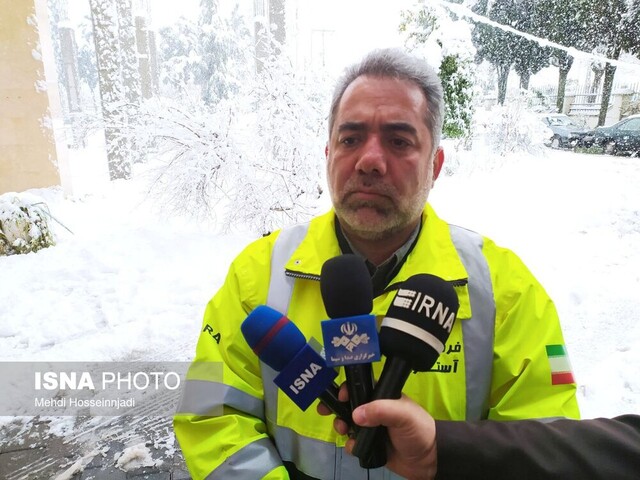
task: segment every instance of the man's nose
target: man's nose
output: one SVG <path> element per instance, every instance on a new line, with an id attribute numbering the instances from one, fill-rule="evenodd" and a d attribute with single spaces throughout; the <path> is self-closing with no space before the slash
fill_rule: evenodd
<path id="1" fill-rule="evenodd" d="M 377 173 L 383 176 L 386 172 L 386 156 L 381 139 L 376 135 L 370 135 L 367 139 L 360 152 L 360 156 L 356 165 L 356 169 L 365 173 Z"/>

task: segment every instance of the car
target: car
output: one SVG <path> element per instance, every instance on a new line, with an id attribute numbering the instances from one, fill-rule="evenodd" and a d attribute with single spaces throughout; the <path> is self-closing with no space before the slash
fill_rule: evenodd
<path id="1" fill-rule="evenodd" d="M 636 114 L 625 118 L 612 125 L 599 127 L 589 132 L 582 138 L 581 143 L 586 147 L 595 146 L 602 147 L 604 153 L 612 155 L 619 154 L 636 156 L 640 156 L 640 114 Z"/>
<path id="2" fill-rule="evenodd" d="M 564 114 L 551 113 L 541 115 L 541 119 L 546 126 L 551 130 L 552 136 L 545 143 L 553 148 L 573 148 L 579 144 L 583 136 L 589 129 L 580 125 L 573 119 Z"/>

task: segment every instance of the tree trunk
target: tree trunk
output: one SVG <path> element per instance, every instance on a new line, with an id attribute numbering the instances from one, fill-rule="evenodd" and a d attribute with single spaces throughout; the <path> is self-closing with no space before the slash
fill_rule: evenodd
<path id="1" fill-rule="evenodd" d="M 117 12 L 113 1 L 95 0 L 89 0 L 90 4 L 98 71 L 98 78 L 107 153 L 109 175 L 111 180 L 120 179 L 130 179 L 131 170 L 126 145 L 122 134 L 123 120 L 122 105 L 124 101 L 124 95 L 119 63 L 118 44 L 118 31 Z"/>
<path id="2" fill-rule="evenodd" d="M 557 98 L 556 105 L 558 114 L 563 112 L 565 96 L 566 88 L 566 84 L 569 72 L 572 66 L 574 58 L 572 56 L 566 55 L 566 58 L 561 59 L 559 67 L 559 76 L 557 94 Z"/>
<path id="3" fill-rule="evenodd" d="M 123 91 L 126 102 L 123 106 L 124 141 L 127 149 L 129 158 L 132 163 L 139 163 L 142 159 L 136 144 L 135 131 L 136 118 L 138 114 L 141 96 L 141 84 L 137 51 L 135 26 L 132 11 L 132 0 L 116 0 L 116 9 L 118 17 L 119 56 L 120 60 Z"/>
<path id="4" fill-rule="evenodd" d="M 605 124 L 610 98 L 612 91 L 613 82 L 616 70 L 617 67 L 608 63 L 607 63 L 605 67 L 605 71 L 604 78 L 602 99 L 598 122 L 597 126 L 601 126 Z"/>
<path id="5" fill-rule="evenodd" d="M 125 98 L 130 105 L 134 106 L 138 106 L 141 96 L 141 86 L 136 45 L 135 27 L 132 12 L 131 0 L 116 0 L 118 20 L 119 53 Z"/>
<path id="6" fill-rule="evenodd" d="M 495 68 L 497 68 L 498 78 L 498 105 L 504 105 L 506 97 L 507 84 L 508 78 L 510 71 L 510 65 L 499 65 Z"/>
<path id="7" fill-rule="evenodd" d="M 268 12 L 265 8 L 265 4 L 264 0 L 254 0 L 254 43 L 256 63 L 256 73 L 260 74 L 263 70 L 266 59 L 267 61 L 269 45 L 268 18 Z"/>
<path id="8" fill-rule="evenodd" d="M 142 96 L 146 99 L 148 99 L 152 97 L 154 93 L 154 87 L 152 79 L 151 58 L 151 52 L 149 38 L 149 31 L 144 17 L 138 16 L 135 18 L 136 34 L 136 43 L 139 62 L 140 82 Z"/>
<path id="9" fill-rule="evenodd" d="M 520 76 L 520 88 L 524 90 L 528 90 L 529 89 L 530 77 L 531 77 L 530 73 L 528 73 Z"/>
<path id="10" fill-rule="evenodd" d="M 269 0 L 269 24 L 275 26 L 275 30 L 273 33 L 274 38 L 279 45 L 277 47 L 283 47 L 285 43 L 286 39 L 285 9 L 285 0 Z"/>
<path id="11" fill-rule="evenodd" d="M 588 97 L 589 103 L 594 103 L 597 97 L 597 94 L 604 71 L 603 69 L 593 69 L 594 75 L 593 83 L 592 84 L 590 93 L 593 94 Z"/>

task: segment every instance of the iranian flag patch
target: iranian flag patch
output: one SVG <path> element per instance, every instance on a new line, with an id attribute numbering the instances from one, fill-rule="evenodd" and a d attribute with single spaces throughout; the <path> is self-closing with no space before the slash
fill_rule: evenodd
<path id="1" fill-rule="evenodd" d="M 566 349 L 564 345 L 546 345 L 546 352 L 549 360 L 551 372 L 551 381 L 552 385 L 570 384 L 575 383 Z"/>

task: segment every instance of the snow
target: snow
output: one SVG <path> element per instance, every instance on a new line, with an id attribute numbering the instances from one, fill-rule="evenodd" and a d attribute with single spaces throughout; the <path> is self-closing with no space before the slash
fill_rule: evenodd
<path id="1" fill-rule="evenodd" d="M 223 282 L 230 262 L 244 246 L 260 235 L 239 224 L 230 232 L 222 232 L 219 226 L 170 211 L 149 194 L 149 166 L 136 164 L 130 181 L 109 182 L 103 146 L 91 142 L 87 149 L 69 151 L 75 196 L 66 196 L 60 188 L 29 190 L 34 202 L 44 199 L 54 220 L 57 245 L 31 254 L 0 257 L 0 361 L 39 362 L 154 361 L 189 362 L 193 355 L 205 305 Z M 439 177 L 430 199 L 437 212 L 448 221 L 475 230 L 516 251 L 549 292 L 558 307 L 578 389 L 578 400 L 584 418 L 640 412 L 640 254 L 640 163 L 639 159 L 580 154 L 546 149 L 527 154 L 509 154 L 499 157 L 489 151 L 490 142 L 477 141 L 472 152 L 457 152 L 452 144 L 446 146 L 447 163 L 456 173 Z M 354 35 L 352 15 L 326 17 L 327 5 L 310 18 L 298 41 L 308 36 L 306 50 L 332 72 L 374 47 L 400 44 L 395 22 L 389 21 L 409 0 L 397 3 L 377 2 L 378 14 L 362 23 L 366 30 Z M 96 417 L 90 421 L 91 431 L 80 429 L 72 417 L 51 418 L 46 434 L 71 442 L 91 436 L 110 429 L 110 420 Z M 158 465 L 148 444 L 135 444 L 118 453 L 117 467 L 127 471 L 146 465 Z M 91 449 L 61 472 L 57 480 L 67 479 L 82 471 L 99 451 Z M 169 429 L 153 436 L 169 458 L 177 447 Z M 468 39 L 468 29 L 450 28 L 440 32 L 449 49 L 452 37 Z M 489 131 L 498 121 L 498 109 L 481 118 L 477 128 Z M 293 119 L 282 133 L 299 142 L 301 137 Z M 327 43 L 316 34 L 314 46 L 311 32 L 325 30 Z M 176 8 L 191 10 L 196 2 L 186 1 Z M 261 121 L 282 129 L 288 122 Z M 310 87 L 324 92 L 317 77 Z M 212 217 L 225 219 L 227 211 L 218 211 Z M 450 9 L 462 7 L 436 2 Z M 525 127 L 531 139 L 532 124 Z M 355 3 L 343 8 L 360 9 Z M 189 60 L 199 61 L 194 51 Z M 173 23 L 177 15 L 165 16 Z M 321 146 L 317 158 L 324 159 Z M 0 417 L 0 426 L 9 419 Z"/>
<path id="2" fill-rule="evenodd" d="M 60 224 L 53 222 L 58 245 L 31 254 L 0 257 L 0 359 L 4 361 L 97 361 L 136 360 L 189 361 L 193 354 L 205 304 L 222 283 L 231 259 L 258 234 L 240 230 L 223 234 L 213 226 L 162 213 L 145 195 L 144 175 L 135 175 L 131 181 L 99 182 L 100 174 L 78 161 L 95 150 L 75 157 L 75 173 L 85 177 L 93 192 L 67 199 L 59 188 L 32 190 L 27 193 L 43 198 Z M 555 300 L 561 316 L 566 341 L 579 388 L 579 401 L 584 417 L 609 416 L 640 411 L 640 305 L 637 295 L 640 285 L 640 170 L 638 159 L 547 150 L 535 156 L 523 155 L 495 159 L 482 149 L 461 153 L 448 148 L 448 160 L 461 164 L 456 174 L 439 178 L 429 200 L 443 218 L 483 233 L 518 253 Z"/>
<path id="3" fill-rule="evenodd" d="M 546 156 L 524 157 L 490 171 L 477 170 L 466 177 L 447 177 L 439 179 L 431 199 L 438 212 L 449 221 L 481 232 L 518 253 L 554 299 L 559 312 L 579 391 L 578 397 L 583 417 L 611 416 L 624 413 L 640 413 L 640 324 L 640 302 L 637 295 L 640 278 L 640 191 L 636 186 L 640 176 L 640 162 L 635 158 L 608 157 L 547 150 Z M 477 164 L 485 160 L 471 157 Z"/>
<path id="4" fill-rule="evenodd" d="M 148 164 L 134 164 L 132 180 L 109 182 L 103 146 L 91 141 L 88 149 L 71 151 L 70 164 L 76 196 L 67 197 L 59 187 L 22 192 L 20 197 L 48 204 L 57 245 L 37 252 L 0 258 L 0 361 L 39 362 L 189 362 L 193 356 L 205 305 L 224 280 L 230 261 L 259 234 L 239 225 L 231 232 L 222 232 L 218 226 L 167 211 L 149 195 Z M 477 135 L 472 152 L 457 151 L 455 142 L 445 143 L 446 162 L 453 167 L 439 178 L 429 200 L 441 216 L 450 222 L 476 230 L 517 252 L 549 292 L 558 307 L 578 388 L 578 400 L 584 418 L 640 412 L 640 301 L 636 295 L 640 285 L 640 188 L 640 164 L 639 159 L 580 154 L 544 149 L 532 154 L 496 155 L 489 150 L 492 143 Z M 58 480 L 64 480 L 85 470 L 99 452 L 94 450 L 120 437 L 133 447 L 113 445 L 113 466 L 125 471 L 156 466 L 176 452 L 175 438 L 167 421 L 139 416 L 133 423 L 113 423 L 116 417 L 90 417 L 89 422 L 77 422 L 77 417 L 47 417 L 43 442 L 62 441 L 76 450 L 68 464 L 59 465 Z M 11 421 L 15 446 L 32 428 L 28 418 L 0 417 L 0 427 Z M 480 112 L 476 132 L 486 131 L 496 112 Z M 50 468 L 57 459 L 44 456 L 39 468 Z M 139 430 L 152 438 L 153 445 L 140 443 Z M 328 208 L 326 192 L 317 212 Z M 213 218 L 225 218 L 225 212 L 216 212 Z"/>
<path id="5" fill-rule="evenodd" d="M 202 299 L 210 296 L 226 274 L 220 270 L 216 255 L 230 256 L 236 253 L 239 240 L 231 236 L 218 237 L 193 225 L 181 225 L 137 205 L 141 200 L 133 182 L 117 184 L 108 193 L 65 201 L 61 191 L 54 189 L 39 192 L 48 203 L 52 213 L 72 234 L 61 228 L 57 229 L 58 247 L 41 251 L 43 255 L 10 256 L 0 259 L 0 269 L 5 273 L 0 280 L 0 316 L 3 324 L 0 345 L 3 360 L 92 361 L 144 358 L 152 351 L 157 360 L 188 360 L 199 324 L 193 320 L 201 316 L 204 306 Z"/>
<path id="6" fill-rule="evenodd" d="M 481 15 L 476 14 L 467 7 L 463 5 L 447 2 L 440 0 L 436 0 L 434 3 L 449 10 L 457 15 L 467 18 L 476 22 L 482 23 L 519 36 L 531 41 L 538 43 L 541 47 L 552 47 L 566 52 L 577 59 L 598 60 L 617 66 L 625 68 L 633 68 L 637 66 L 633 62 L 621 61 L 617 59 L 612 59 L 594 52 L 586 52 L 574 47 L 568 47 L 534 35 L 520 31 L 508 25 L 504 25 Z"/>
<path id="7" fill-rule="evenodd" d="M 149 449 L 142 443 L 125 448 L 122 453 L 117 459 L 116 466 L 125 471 L 130 471 L 140 467 L 149 466 L 158 466 L 163 460 L 154 461 L 152 457 Z"/>

